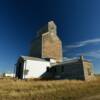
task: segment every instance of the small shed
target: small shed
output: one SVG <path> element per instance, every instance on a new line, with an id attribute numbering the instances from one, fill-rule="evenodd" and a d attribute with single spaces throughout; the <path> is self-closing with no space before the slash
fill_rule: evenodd
<path id="1" fill-rule="evenodd" d="M 76 59 L 62 62 L 62 63 L 57 64 L 53 66 L 49 69 L 48 68 L 48 72 L 52 74 L 52 78 L 57 79 L 73 79 L 86 80 L 90 80 L 94 78 L 94 75 L 92 67 L 92 63 L 89 61 L 82 58 L 84 57 L 80 57 L 80 59 Z"/>

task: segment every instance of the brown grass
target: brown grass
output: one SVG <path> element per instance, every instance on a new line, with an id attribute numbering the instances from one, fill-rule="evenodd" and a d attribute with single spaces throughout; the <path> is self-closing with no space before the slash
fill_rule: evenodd
<path id="1" fill-rule="evenodd" d="M 99 97 L 100 93 L 100 77 L 97 77 L 97 80 L 87 82 L 83 81 L 69 80 L 53 80 L 49 81 L 43 80 L 44 81 L 38 80 L 22 80 L 12 79 L 6 78 L 0 79 L 0 100 L 86 100 L 87 97 L 87 100 L 88 100 L 88 97 L 94 96 Z"/>

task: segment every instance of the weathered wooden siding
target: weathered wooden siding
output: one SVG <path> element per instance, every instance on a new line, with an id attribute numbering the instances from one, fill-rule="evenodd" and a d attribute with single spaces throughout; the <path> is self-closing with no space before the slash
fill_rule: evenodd
<path id="1" fill-rule="evenodd" d="M 90 80 L 94 78 L 94 75 L 92 67 L 92 63 L 91 63 L 87 61 L 83 61 L 84 74 L 85 80 Z"/>
<path id="2" fill-rule="evenodd" d="M 42 57 L 45 58 L 54 58 L 57 62 L 61 62 L 62 60 L 62 44 L 58 37 L 55 35 L 49 34 L 51 33 L 45 33 L 47 34 L 43 34 L 42 39 Z"/>
<path id="3" fill-rule="evenodd" d="M 62 62 L 62 43 L 58 36 L 57 37 L 56 24 L 55 26 L 54 22 L 50 22 L 46 25 L 48 26 L 45 26 L 42 30 L 41 28 L 41 32 L 40 30 L 38 34 L 40 35 L 32 42 L 31 46 L 30 55 L 31 56 L 42 58 L 53 58 L 58 62 Z"/>

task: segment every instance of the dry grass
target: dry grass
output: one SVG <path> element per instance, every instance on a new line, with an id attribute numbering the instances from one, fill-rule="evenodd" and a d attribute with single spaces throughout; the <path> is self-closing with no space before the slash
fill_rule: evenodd
<path id="1" fill-rule="evenodd" d="M 4 79 L 0 79 L 0 100 L 89 100 L 89 97 L 94 96 L 99 97 L 100 93 L 100 77 L 97 77 L 97 80 L 87 82 L 83 81 L 79 81 L 73 80 L 72 81 L 66 80 L 59 80 L 53 81 L 55 80 L 49 81 L 33 80 L 21 80 L 5 78 Z M 98 99 L 96 100 L 99 100 L 100 98 Z"/>

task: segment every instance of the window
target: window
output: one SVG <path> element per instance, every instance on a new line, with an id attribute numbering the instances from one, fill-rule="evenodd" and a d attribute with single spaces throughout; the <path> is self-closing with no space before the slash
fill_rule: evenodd
<path id="1" fill-rule="evenodd" d="M 23 71 L 24 75 L 27 75 L 29 71 L 30 70 L 26 69 Z"/>
<path id="2" fill-rule="evenodd" d="M 47 68 L 47 72 L 50 72 L 50 68 L 48 66 Z"/>
<path id="3" fill-rule="evenodd" d="M 88 71 L 88 75 L 91 75 L 91 69 L 89 68 L 86 70 Z"/>
<path id="4" fill-rule="evenodd" d="M 61 72 L 64 72 L 64 66 L 61 66 Z"/>
<path id="5" fill-rule="evenodd" d="M 54 68 L 55 73 L 58 71 L 56 70 L 58 69 Z"/>

